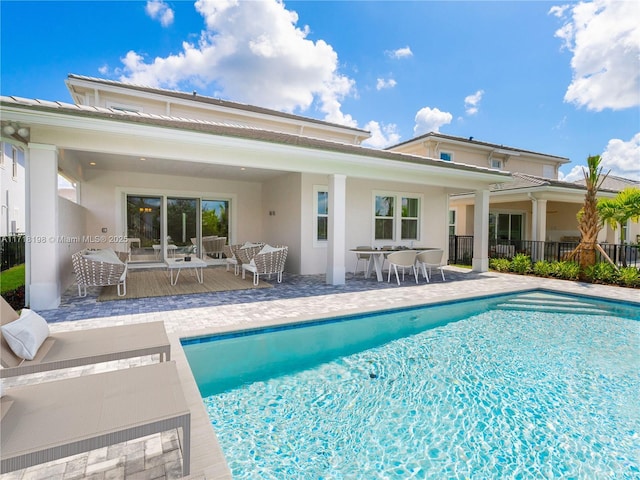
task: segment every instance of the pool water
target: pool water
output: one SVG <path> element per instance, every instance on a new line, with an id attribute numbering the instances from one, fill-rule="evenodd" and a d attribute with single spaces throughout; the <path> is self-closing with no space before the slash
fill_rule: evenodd
<path id="1" fill-rule="evenodd" d="M 640 392 L 640 314 L 636 306 L 537 292 L 522 295 L 344 319 L 298 328 L 275 329 L 186 341 L 184 346 L 211 420 L 234 478 L 312 479 L 501 478 L 640 478 L 640 410 L 637 399 Z M 337 336 L 345 340 L 345 353 L 339 352 Z M 294 358 L 280 351 L 288 346 L 297 352 Z M 361 334 L 363 330 L 371 332 L 370 346 Z M 248 369 L 255 355 L 257 374 Z M 324 345 L 331 354 L 317 355 Z M 445 320 L 445 311 L 452 312 L 451 321 Z M 241 357 L 240 369 L 232 364 Z"/>

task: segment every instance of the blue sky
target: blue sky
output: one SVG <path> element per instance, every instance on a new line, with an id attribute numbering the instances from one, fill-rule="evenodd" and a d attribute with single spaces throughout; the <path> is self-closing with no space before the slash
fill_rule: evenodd
<path id="1" fill-rule="evenodd" d="M 1 94 L 71 102 L 64 80 L 69 73 L 126 81 L 150 86 L 182 90 L 275 109 L 370 130 L 373 136 L 367 144 L 378 149 L 433 131 L 566 157 L 573 162 L 561 169 L 561 176 L 569 181 L 583 177 L 579 169 L 589 155 L 602 154 L 604 167 L 616 175 L 640 179 L 640 2 L 600 0 L 587 2 L 505 1 L 406 1 L 225 1 L 38 1 L 1 1 Z"/>

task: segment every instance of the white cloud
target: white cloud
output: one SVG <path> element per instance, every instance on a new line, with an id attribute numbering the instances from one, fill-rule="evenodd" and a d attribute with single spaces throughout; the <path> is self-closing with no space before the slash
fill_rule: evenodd
<path id="1" fill-rule="evenodd" d="M 400 136 L 397 131 L 397 125 L 393 124 L 385 125 L 381 125 L 375 121 L 370 121 L 365 125 L 364 129 L 371 132 L 371 137 L 368 139 L 362 142 L 363 146 L 367 146 L 373 148 L 379 148 L 381 149 L 398 143 L 400 139 Z"/>
<path id="2" fill-rule="evenodd" d="M 637 133 L 632 139 L 626 142 L 620 139 L 610 139 L 605 150 L 602 154 L 602 164 L 604 171 L 611 170 L 611 174 L 640 181 L 640 133 Z"/>
<path id="3" fill-rule="evenodd" d="M 379 90 L 396 87 L 397 83 L 393 78 L 388 79 L 378 78 L 377 81 L 376 85 L 376 89 Z"/>
<path id="4" fill-rule="evenodd" d="M 640 180 L 640 131 L 630 140 L 626 142 L 620 139 L 610 139 L 605 150 L 601 155 L 601 165 L 604 173 L 610 172 L 610 175 L 622 177 L 635 180 Z M 566 175 L 560 174 L 559 179 L 571 182 L 584 179 L 583 171 L 587 167 L 584 165 L 577 165 Z"/>
<path id="5" fill-rule="evenodd" d="M 309 27 L 297 28 L 298 15 L 293 11 L 287 11 L 281 1 L 197 0 L 194 7 L 203 17 L 206 27 L 201 33 L 197 44 L 183 42 L 181 52 L 148 61 L 137 52 L 131 51 L 123 58 L 124 72 L 121 80 L 155 87 L 217 89 L 216 94 L 233 100 L 289 112 L 304 111 L 313 107 L 324 113 L 324 120 L 351 126 L 357 125 L 353 118 L 341 112 L 341 98 L 354 93 L 355 81 L 338 73 L 338 55 L 324 40 L 312 41 L 307 39 Z"/>
<path id="6" fill-rule="evenodd" d="M 105 64 L 98 68 L 99 73 L 103 75 L 107 75 L 109 72 L 109 68 L 107 64 Z"/>
<path id="7" fill-rule="evenodd" d="M 172 9 L 162 0 L 148 0 L 145 9 L 146 13 L 154 20 L 159 20 L 162 26 L 166 27 L 172 24 L 174 19 L 174 13 Z"/>
<path id="8" fill-rule="evenodd" d="M 451 113 L 447 112 L 443 112 L 436 108 L 425 107 L 418 111 L 415 117 L 414 135 L 418 136 L 430 132 L 438 132 L 441 126 L 451 123 L 453 117 Z"/>
<path id="9" fill-rule="evenodd" d="M 467 115 L 474 115 L 478 112 L 479 108 L 479 104 L 484 94 L 484 90 L 477 90 L 474 94 L 467 96 L 464 100 L 465 106 L 465 110 Z"/>
<path id="10" fill-rule="evenodd" d="M 571 65 L 574 77 L 565 94 L 565 101 L 597 111 L 609 108 L 614 110 L 628 108 L 640 105 L 640 7 L 640 2 L 634 1 L 606 0 L 595 0 L 591 2 L 583 2 L 551 8 L 549 13 L 563 19 L 565 23 L 555 34 L 573 54 Z"/>
<path id="11" fill-rule="evenodd" d="M 388 56 L 392 58 L 398 59 L 405 58 L 413 56 L 413 53 L 408 45 L 407 47 L 400 48 L 395 50 L 387 51 Z"/>

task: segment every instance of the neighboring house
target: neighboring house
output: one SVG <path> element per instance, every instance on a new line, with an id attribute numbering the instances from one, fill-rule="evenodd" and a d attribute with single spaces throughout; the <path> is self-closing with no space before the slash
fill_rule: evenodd
<path id="1" fill-rule="evenodd" d="M 559 168 L 570 161 L 569 159 L 476 140 L 434 133 L 429 133 L 392 147 L 387 150 L 446 160 L 450 162 L 480 166 L 510 172 L 514 181 L 507 183 L 497 183 L 491 187 L 489 214 L 489 238 L 492 245 L 508 244 L 521 241 L 574 242 L 580 238 L 576 215 L 583 205 L 586 190 L 583 185 L 557 180 Z M 455 235 L 474 235 L 474 192 L 462 193 L 451 193 L 450 198 L 450 234 Z M 600 197 L 614 197 L 617 189 L 605 184 L 600 193 Z M 602 231 L 601 240 L 607 239 L 606 229 Z"/>
<path id="2" fill-rule="evenodd" d="M 158 256 L 151 262 L 161 262 L 170 252 L 168 244 L 200 246 L 208 232 L 224 232 L 230 244 L 254 241 L 289 245 L 286 271 L 301 274 L 325 274 L 328 284 L 342 284 L 356 257 L 349 249 L 361 245 L 383 246 L 388 244 L 448 248 L 450 196 L 474 192 L 474 232 L 487 233 L 474 236 L 474 270 L 487 271 L 490 186 L 510 181 L 511 175 L 482 166 L 465 165 L 416 155 L 361 147 L 360 142 L 370 136 L 368 132 L 298 116 L 201 96 L 72 75 L 66 80 L 75 104 L 10 97 L 0 97 L 1 124 L 27 132 L 22 136 L 3 134 L 3 138 L 24 148 L 27 170 L 27 295 L 32 309 L 54 308 L 59 302 L 60 294 L 73 282 L 70 255 L 83 247 L 128 250 L 130 237 L 139 245 L 156 245 Z M 57 176 L 63 175 L 74 188 L 75 202 L 58 195 Z"/>
<path id="3" fill-rule="evenodd" d="M 25 154 L 23 146 L 15 140 L 4 141 L 5 134 L 3 131 L 3 140 L 0 144 L 0 192 L 1 196 L 0 203 L 0 237 L 25 233 Z M 8 128 L 6 132 L 12 132 L 12 128 Z"/>

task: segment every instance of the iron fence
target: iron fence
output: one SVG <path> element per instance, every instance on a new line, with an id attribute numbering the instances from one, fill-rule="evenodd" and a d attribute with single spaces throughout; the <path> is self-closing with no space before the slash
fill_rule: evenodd
<path id="1" fill-rule="evenodd" d="M 25 263 L 25 235 L 12 235 L 10 236 L 6 236 L 0 237 L 0 271 L 6 270 L 14 266 Z"/>
<path id="2" fill-rule="evenodd" d="M 489 258 L 511 258 L 519 253 L 527 255 L 534 261 L 543 260 L 550 262 L 567 260 L 577 246 L 579 242 L 559 242 L 524 240 L 498 241 L 494 240 L 489 242 Z M 640 269 L 640 245 L 627 245 L 602 243 L 600 245 L 610 259 L 620 266 L 633 266 Z M 473 236 L 449 236 L 449 264 L 471 265 L 473 256 Z M 597 261 L 606 261 L 601 253 L 597 252 Z"/>

